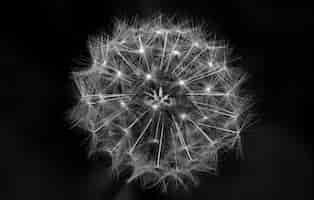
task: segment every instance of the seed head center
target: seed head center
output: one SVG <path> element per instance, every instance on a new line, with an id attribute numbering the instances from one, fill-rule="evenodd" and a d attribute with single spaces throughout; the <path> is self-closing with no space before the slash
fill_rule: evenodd
<path id="1" fill-rule="evenodd" d="M 149 100 L 146 101 L 146 105 L 147 104 L 153 108 L 154 110 L 158 110 L 161 106 L 171 106 L 173 102 L 172 98 L 167 94 L 164 94 L 164 91 L 162 87 L 158 87 L 160 88 L 156 90 L 151 91 L 153 92 L 148 92 L 146 93 L 148 97 Z"/>

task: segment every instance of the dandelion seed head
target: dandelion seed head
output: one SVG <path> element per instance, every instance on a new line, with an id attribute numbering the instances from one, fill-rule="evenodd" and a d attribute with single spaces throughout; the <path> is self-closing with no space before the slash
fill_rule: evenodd
<path id="1" fill-rule="evenodd" d="M 76 87 L 82 95 L 77 105 L 73 108 L 71 117 L 75 124 L 88 131 L 93 139 L 91 152 L 109 152 L 112 157 L 112 167 L 117 174 L 129 166 L 134 169 L 128 183 L 140 179 L 144 186 L 151 187 L 160 184 L 165 190 L 171 182 L 186 187 L 191 183 L 197 183 L 197 172 L 204 172 L 213 173 L 217 168 L 219 153 L 221 149 L 231 149 L 239 139 L 244 126 L 247 113 L 248 97 L 239 92 L 243 78 L 241 70 L 228 66 L 228 56 L 229 50 L 224 43 L 213 38 L 206 37 L 204 32 L 188 23 L 180 24 L 173 21 L 162 15 L 142 23 L 130 24 L 120 21 L 110 37 L 98 36 L 91 40 L 89 47 L 91 58 L 95 61 L 90 68 L 73 73 Z"/>

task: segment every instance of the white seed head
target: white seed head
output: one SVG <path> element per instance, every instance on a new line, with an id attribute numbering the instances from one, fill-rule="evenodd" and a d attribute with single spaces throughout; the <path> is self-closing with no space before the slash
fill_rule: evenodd
<path id="1" fill-rule="evenodd" d="M 135 25 L 118 22 L 117 28 L 111 36 L 112 40 L 106 39 L 102 36 L 91 39 L 89 48 L 92 60 L 96 61 L 91 68 L 73 74 L 76 85 L 83 97 L 72 110 L 72 118 L 77 125 L 89 131 L 94 139 L 90 146 L 91 152 L 110 152 L 112 157 L 112 167 L 117 172 L 121 172 L 126 166 L 130 166 L 134 169 L 129 181 L 141 179 L 146 186 L 163 185 L 165 189 L 169 183 L 175 182 L 185 186 L 190 182 L 194 184 L 197 179 L 196 172 L 214 172 L 217 168 L 217 160 L 219 151 L 235 147 L 234 143 L 240 140 L 239 134 L 245 124 L 247 105 L 247 96 L 240 93 L 239 86 L 243 80 L 241 71 L 227 66 L 229 49 L 222 42 L 210 39 L 199 29 L 185 24 L 177 24 L 164 17 L 158 17 L 144 23 Z"/>

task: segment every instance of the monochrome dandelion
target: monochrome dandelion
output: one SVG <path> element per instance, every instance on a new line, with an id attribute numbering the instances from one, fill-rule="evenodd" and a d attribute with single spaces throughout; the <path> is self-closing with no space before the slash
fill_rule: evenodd
<path id="1" fill-rule="evenodd" d="M 138 180 L 146 187 L 152 187 L 160 184 L 165 190 L 169 184 L 174 184 L 187 187 L 189 183 L 197 184 L 197 176 L 198 172 L 216 173 L 218 158 L 218 151 L 241 147 L 241 133 L 247 121 L 247 111 L 249 98 L 240 89 L 241 84 L 246 80 L 245 74 L 237 68 L 231 66 L 230 55 L 230 50 L 225 42 L 216 40 L 214 34 L 208 34 L 200 27 L 193 26 L 189 23 L 179 23 L 162 16 L 141 22 L 129 23 L 118 21 L 112 35 L 103 34 L 88 41 L 91 61 L 88 69 L 73 72 L 72 77 L 79 92 L 79 98 L 76 106 L 72 108 L 70 118 L 74 124 L 88 131 L 90 144 L 90 154 L 97 152 L 110 153 L 112 160 L 112 169 L 118 173 L 127 167 L 132 167 L 133 171 L 127 182 Z"/>

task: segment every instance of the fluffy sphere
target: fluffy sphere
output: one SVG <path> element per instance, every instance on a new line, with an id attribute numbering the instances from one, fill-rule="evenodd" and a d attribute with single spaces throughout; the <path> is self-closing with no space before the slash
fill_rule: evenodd
<path id="1" fill-rule="evenodd" d="M 92 61 L 89 68 L 84 70 L 73 72 L 73 78 L 79 91 L 80 97 L 77 105 L 73 108 L 71 118 L 78 125 L 88 131 L 90 138 L 90 153 L 99 152 L 110 153 L 112 160 L 112 167 L 117 173 L 129 166 L 134 167 L 129 182 L 138 179 L 142 180 L 143 185 L 149 187 L 160 184 L 167 188 L 167 184 L 171 182 L 184 186 L 189 182 L 197 183 L 196 172 L 214 172 L 217 168 L 218 150 L 234 148 L 236 144 L 240 144 L 240 133 L 244 126 L 247 106 L 247 98 L 239 93 L 239 86 L 246 77 L 238 70 L 229 66 L 229 50 L 225 43 L 209 37 L 199 29 L 186 24 L 179 24 L 165 20 L 165 18 L 160 17 L 137 24 L 130 24 L 118 22 L 112 36 L 102 35 L 89 40 L 89 48 Z"/>

